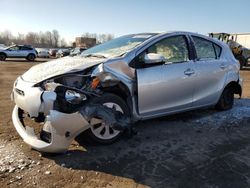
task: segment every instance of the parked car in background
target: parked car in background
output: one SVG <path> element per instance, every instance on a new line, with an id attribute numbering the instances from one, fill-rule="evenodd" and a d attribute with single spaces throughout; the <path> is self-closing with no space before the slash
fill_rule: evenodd
<path id="1" fill-rule="evenodd" d="M 55 57 L 56 57 L 56 52 L 57 54 L 58 49 L 50 49 L 49 52 L 50 56 Z"/>
<path id="2" fill-rule="evenodd" d="M 87 49 L 85 48 L 79 47 L 75 47 L 77 48 L 72 49 L 70 53 L 70 56 L 74 56 L 79 55 L 85 50 Z"/>
<path id="3" fill-rule="evenodd" d="M 50 56 L 49 51 L 50 50 L 44 49 L 38 48 L 40 49 L 37 49 L 38 54 L 37 57 L 44 58 L 49 58 Z"/>
<path id="4" fill-rule="evenodd" d="M 68 49 L 59 49 L 56 54 L 56 57 L 59 58 L 64 57 L 70 55 L 70 50 Z"/>
<path id="5" fill-rule="evenodd" d="M 136 121 L 149 119 L 200 108 L 209 107 L 215 107 L 220 110 L 227 110 L 232 108 L 234 103 L 234 94 L 242 95 L 242 80 L 239 74 L 240 65 L 233 55 L 228 45 L 220 41 L 199 34 L 187 32 L 169 32 L 167 33 L 146 33 L 126 35 L 88 49 L 79 56 L 62 58 L 34 66 L 16 80 L 13 88 L 12 97 L 16 105 L 13 110 L 12 120 L 17 131 L 27 144 L 38 150 L 45 152 L 61 152 L 66 150 L 73 139 L 83 131 L 94 141 L 103 144 L 109 144 L 117 140 L 127 128 Z M 28 117 L 43 125 L 40 135 L 36 135 L 35 131 L 24 120 L 24 113 Z"/>
<path id="6" fill-rule="evenodd" d="M 15 45 L 2 49 L 0 49 L 0 61 L 3 61 L 7 58 L 25 58 L 29 61 L 33 61 L 35 60 L 37 56 L 37 52 L 32 46 L 28 45 Z"/>

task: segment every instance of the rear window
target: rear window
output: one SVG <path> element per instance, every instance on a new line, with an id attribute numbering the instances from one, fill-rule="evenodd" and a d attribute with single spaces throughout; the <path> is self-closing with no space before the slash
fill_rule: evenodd
<path id="1" fill-rule="evenodd" d="M 216 58 L 218 59 L 220 57 L 221 53 L 221 47 L 214 43 L 213 43 L 216 54 Z"/>
<path id="2" fill-rule="evenodd" d="M 22 45 L 21 50 L 32 50 L 32 48 L 24 46 L 23 47 Z"/>
<path id="3" fill-rule="evenodd" d="M 220 57 L 221 53 L 221 47 L 214 43 L 210 41 L 199 37 L 193 36 L 192 36 L 194 43 L 197 56 L 198 61 L 199 60 L 214 59 L 218 59 Z"/>

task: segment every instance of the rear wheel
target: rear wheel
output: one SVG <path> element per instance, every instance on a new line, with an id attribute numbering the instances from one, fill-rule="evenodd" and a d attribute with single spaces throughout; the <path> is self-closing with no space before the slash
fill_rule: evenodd
<path id="1" fill-rule="evenodd" d="M 0 54 L 0 61 L 5 61 L 6 59 L 6 55 L 4 54 Z"/>
<path id="2" fill-rule="evenodd" d="M 89 138 L 95 142 L 101 144 L 110 144 L 114 142 L 121 136 L 122 132 L 122 131 L 115 130 L 103 121 L 102 122 L 91 126 L 91 128 L 87 130 L 87 135 L 88 133 Z M 97 104 L 101 104 L 109 108 L 116 109 L 114 110 L 119 111 L 125 115 L 129 116 L 129 109 L 124 101 L 118 96 L 114 94 L 108 93 L 107 93 L 102 96 L 94 99 L 93 99 L 92 103 Z"/>
<path id="3" fill-rule="evenodd" d="M 33 54 L 29 54 L 26 59 L 29 61 L 34 61 L 35 59 L 35 55 Z"/>
<path id="4" fill-rule="evenodd" d="M 216 108 L 219 110 L 226 110 L 231 109 L 234 103 L 234 92 L 233 88 L 228 86 L 229 87 L 226 87 L 222 93 L 222 94 L 217 104 L 216 103 Z"/>

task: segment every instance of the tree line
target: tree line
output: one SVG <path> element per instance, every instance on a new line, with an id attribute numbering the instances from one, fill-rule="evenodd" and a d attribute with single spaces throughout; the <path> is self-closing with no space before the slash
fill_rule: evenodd
<path id="1" fill-rule="evenodd" d="M 49 31 L 43 32 L 42 31 L 38 32 L 29 32 L 26 34 L 19 33 L 17 34 L 19 35 L 15 36 L 8 30 L 7 30 L 0 33 L 0 44 L 4 44 L 8 46 L 14 44 L 18 44 L 25 45 L 25 44 L 34 46 L 35 47 L 41 47 L 46 48 L 66 46 L 67 45 L 66 41 L 62 38 L 60 36 L 59 32 L 56 30 Z"/>
<path id="2" fill-rule="evenodd" d="M 64 38 L 61 37 L 58 31 L 54 29 L 55 30 L 42 32 L 43 31 L 37 32 L 29 32 L 26 34 L 18 33 L 16 37 L 10 32 L 12 31 L 6 30 L 0 33 L 0 44 L 4 44 L 7 46 L 14 44 L 25 45 L 32 45 L 33 47 L 50 48 L 64 47 L 68 46 Z M 105 42 L 114 38 L 114 34 L 104 34 L 90 33 L 86 32 L 81 35 L 81 37 L 96 38 L 97 44 L 99 44 Z M 69 44 L 70 47 L 73 44 Z"/>
<path id="3" fill-rule="evenodd" d="M 110 40 L 114 38 L 114 35 L 109 33 L 107 34 L 101 34 L 93 33 L 85 32 L 87 33 L 83 33 L 81 36 L 81 37 L 92 38 L 96 38 L 97 44 L 103 43 Z"/>

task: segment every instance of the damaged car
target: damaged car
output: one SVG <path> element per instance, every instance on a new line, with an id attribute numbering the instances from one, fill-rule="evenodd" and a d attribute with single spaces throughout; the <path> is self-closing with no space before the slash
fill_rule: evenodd
<path id="1" fill-rule="evenodd" d="M 242 95 L 242 80 L 239 74 L 239 64 L 226 44 L 199 34 L 187 32 L 168 32 L 166 33 L 145 33 L 126 35 L 96 46 L 84 51 L 80 56 L 67 57 L 36 65 L 32 67 L 22 75 L 18 77 L 14 83 L 13 90 L 11 97 L 15 104 L 12 116 L 13 123 L 17 131 L 24 141 L 34 149 L 44 152 L 65 152 L 75 137 L 84 132 L 94 143 L 109 144 L 115 142 L 125 130 L 130 128 L 135 122 L 199 108 L 214 106 L 222 111 L 232 108 L 234 101 L 234 94 Z M 33 120 L 42 126 L 37 132 L 32 125 Z M 25 119 L 29 119 L 28 123 Z"/>

